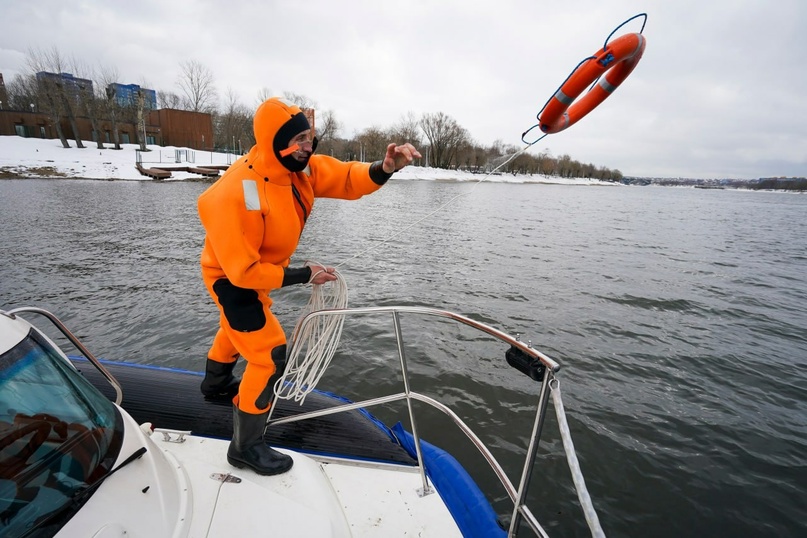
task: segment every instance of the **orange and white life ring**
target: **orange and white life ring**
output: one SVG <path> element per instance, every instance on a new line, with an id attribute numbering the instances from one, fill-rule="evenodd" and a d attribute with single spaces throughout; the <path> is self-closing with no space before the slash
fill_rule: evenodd
<path id="1" fill-rule="evenodd" d="M 601 103 L 624 81 L 637 65 L 645 49 L 646 40 L 641 33 L 632 33 L 621 36 L 609 43 L 577 68 L 545 106 L 539 118 L 540 129 L 547 134 L 557 133 L 571 126 L 584 117 Z M 599 83 L 578 100 L 578 96 L 599 77 Z"/>

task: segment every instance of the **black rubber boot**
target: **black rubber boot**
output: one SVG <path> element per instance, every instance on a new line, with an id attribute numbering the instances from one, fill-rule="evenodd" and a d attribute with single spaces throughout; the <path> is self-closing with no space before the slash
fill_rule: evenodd
<path id="1" fill-rule="evenodd" d="M 268 411 L 258 415 L 245 413 L 233 405 L 233 438 L 229 446 L 227 456 L 228 462 L 232 465 L 239 468 L 250 468 L 260 475 L 274 475 L 283 473 L 291 469 L 293 462 L 292 458 L 273 449 L 265 443 L 263 437 L 266 425 Z"/>
<path id="2" fill-rule="evenodd" d="M 236 360 L 230 363 L 223 363 L 209 359 L 207 359 L 205 376 L 201 384 L 201 391 L 204 396 L 209 399 L 226 399 L 231 400 L 237 393 L 239 388 L 240 380 L 234 377 L 232 373 L 236 364 Z"/>

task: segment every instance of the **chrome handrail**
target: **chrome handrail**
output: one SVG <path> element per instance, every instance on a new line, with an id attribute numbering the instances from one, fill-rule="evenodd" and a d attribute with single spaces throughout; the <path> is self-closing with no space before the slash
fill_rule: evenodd
<path id="1" fill-rule="evenodd" d="M 412 400 L 420 401 L 446 414 L 469 439 L 486 461 L 501 483 L 514 505 L 508 536 L 516 536 L 522 519 L 538 536 L 547 537 L 546 533 L 525 503 L 526 495 L 535 461 L 550 391 L 549 383 L 561 366 L 552 359 L 516 338 L 476 320 L 448 311 L 427 307 L 399 306 L 332 309 L 314 311 L 303 317 L 293 338 L 290 357 L 298 356 L 300 346 L 304 345 L 298 335 L 304 334 L 306 325 L 315 322 L 318 317 L 378 314 L 391 313 L 401 367 L 404 391 L 400 393 L 337 406 L 273 420 L 270 413 L 269 425 L 288 423 L 402 400 L 406 400 L 417 454 L 418 466 L 423 483 L 423 494 L 429 494 L 421 450 L 421 440 L 417 430 Z M 414 314 L 440 317 L 452 320 L 483 332 L 520 350 L 529 356 L 540 361 L 546 370 L 540 382 L 540 389 L 534 424 L 518 487 L 515 487 L 491 452 L 465 422 L 448 407 L 432 398 L 410 390 L 407 363 L 404 351 L 404 343 L 400 325 L 400 314 Z"/>
<path id="2" fill-rule="evenodd" d="M 0 311 L 11 318 L 14 319 L 17 314 L 24 313 L 32 313 L 39 314 L 50 320 L 53 324 L 99 371 L 113 387 L 116 393 L 115 403 L 120 406 L 123 396 L 121 387 L 117 380 L 107 370 L 67 327 L 53 314 L 46 310 L 35 307 L 21 307 L 4 312 Z"/>

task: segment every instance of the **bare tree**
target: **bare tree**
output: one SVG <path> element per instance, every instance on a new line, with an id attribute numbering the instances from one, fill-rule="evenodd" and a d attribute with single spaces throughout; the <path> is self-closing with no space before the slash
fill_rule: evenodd
<path id="1" fill-rule="evenodd" d="M 93 131 L 98 149 L 105 149 L 102 133 L 99 126 L 99 117 L 104 113 L 105 105 L 104 100 L 94 94 L 98 88 L 89 88 L 82 86 L 80 88 L 81 96 L 81 100 L 85 114 L 89 120 Z"/>
<path id="2" fill-rule="evenodd" d="M 50 69 L 59 76 L 48 81 L 56 85 L 57 91 L 57 98 L 61 101 L 63 109 L 70 125 L 77 148 L 85 149 L 80 136 L 76 118 L 76 110 L 82 106 L 80 102 L 82 87 L 81 83 L 77 85 L 71 84 L 62 77 L 61 74 L 67 72 L 75 73 L 78 62 L 73 58 L 66 59 L 62 57 L 60 51 L 54 46 L 50 51 L 44 53 L 45 60 Z"/>
<path id="3" fill-rule="evenodd" d="M 462 145 L 467 143 L 470 138 L 466 130 L 457 123 L 454 119 L 442 112 L 432 114 L 424 114 L 419 122 L 429 143 L 429 159 L 430 165 L 439 168 L 449 168 L 454 160 L 459 149 Z"/>
<path id="4" fill-rule="evenodd" d="M 70 123 L 76 143 L 79 148 L 84 147 L 80 139 L 74 113 L 68 98 L 66 89 L 61 74 L 67 72 L 67 62 L 55 46 L 48 51 L 32 48 L 27 51 L 26 58 L 26 63 L 32 75 L 37 79 L 40 99 L 50 120 L 54 123 L 64 147 L 69 148 L 70 146 L 66 139 L 60 125 L 62 117 L 66 117 Z"/>
<path id="5" fill-rule="evenodd" d="M 183 101 L 186 109 L 195 112 L 211 113 L 215 111 L 218 97 L 213 74 L 209 69 L 198 62 L 194 60 L 191 60 L 180 63 L 181 73 L 178 81 L 178 85 L 183 95 Z"/>
<path id="6" fill-rule="evenodd" d="M 136 102 L 135 104 L 136 108 L 136 114 L 137 122 L 135 126 L 135 130 L 136 136 L 139 141 L 140 151 L 148 151 L 146 145 L 145 120 L 144 114 L 145 102 L 145 93 L 142 89 L 135 92 Z M 142 137 L 140 131 L 142 127 Z"/>
<path id="7" fill-rule="evenodd" d="M 537 160 L 526 152 L 518 154 L 521 148 L 511 145 L 507 149 L 507 154 L 510 156 L 517 154 L 519 155 L 512 160 L 511 160 L 508 166 L 508 171 L 512 171 L 514 173 L 529 174 L 534 172 L 537 168 Z"/>
<path id="8" fill-rule="evenodd" d="M 318 148 L 318 153 L 334 155 L 335 143 L 341 130 L 342 126 L 336 117 L 333 110 L 326 110 L 317 116 L 316 135 L 319 143 Z"/>
<path id="9" fill-rule="evenodd" d="M 541 152 L 538 157 L 539 165 L 539 172 L 544 175 L 551 176 L 555 174 L 556 164 L 555 160 L 550 153 L 546 152 Z"/>
<path id="10" fill-rule="evenodd" d="M 568 154 L 564 154 L 557 160 L 556 169 L 556 174 L 561 177 L 572 177 L 572 173 L 573 167 L 571 158 Z"/>
<path id="11" fill-rule="evenodd" d="M 31 105 L 36 105 L 39 98 L 37 82 L 35 76 L 30 74 L 17 74 L 6 87 L 9 96 L 5 99 L 6 107 L 12 110 L 28 111 Z"/>
<path id="12" fill-rule="evenodd" d="M 56 81 L 55 84 L 58 91 L 58 97 L 62 102 L 63 109 L 66 113 L 73 135 L 77 148 L 84 148 L 79 132 L 74 110 L 68 99 L 65 83 L 61 81 Z"/>
<path id="13" fill-rule="evenodd" d="M 172 92 L 158 91 L 156 92 L 158 108 L 175 109 L 182 109 L 182 101 L 181 97 L 177 94 Z"/>
<path id="14" fill-rule="evenodd" d="M 459 166 L 463 169 L 474 172 L 480 172 L 484 170 L 489 158 L 489 151 L 475 144 L 470 140 L 465 144 L 458 151 L 456 159 Z"/>
<path id="15" fill-rule="evenodd" d="M 46 115 L 50 124 L 54 127 L 64 148 L 71 148 L 61 126 L 61 110 L 56 100 L 46 93 L 47 88 L 40 84 L 36 76 L 36 69 L 30 66 L 31 71 L 29 74 L 17 76 L 10 87 L 12 96 L 12 105 L 20 110 L 35 110 Z"/>
<path id="16" fill-rule="evenodd" d="M 385 154 L 389 136 L 387 132 L 377 127 L 371 127 L 361 132 L 355 139 L 360 144 L 358 155 L 359 159 L 366 162 L 382 159 Z"/>
<path id="17" fill-rule="evenodd" d="M 317 135 L 321 142 L 332 140 L 338 136 L 342 128 L 342 124 L 336 117 L 334 111 L 329 109 L 319 114 L 318 117 Z"/>
<path id="18" fill-rule="evenodd" d="M 118 121 L 121 115 L 120 110 L 120 106 L 117 101 L 117 97 L 113 85 L 119 78 L 119 74 L 116 67 L 100 67 L 99 82 L 100 88 L 97 88 L 98 95 L 103 101 L 105 113 L 112 124 L 112 142 L 116 150 L 121 150 L 120 135 Z"/>
<path id="19" fill-rule="evenodd" d="M 287 100 L 295 104 L 302 109 L 316 109 L 317 105 L 316 101 L 302 94 L 298 94 L 290 91 L 283 92 L 283 97 Z"/>
<path id="20" fill-rule="evenodd" d="M 421 132 L 421 128 L 419 122 L 414 113 L 410 111 L 401 118 L 398 123 L 393 126 L 390 133 L 393 140 L 398 143 L 403 143 L 408 142 L 412 144 L 416 147 L 420 147 L 422 143 Z"/>
<path id="21" fill-rule="evenodd" d="M 232 88 L 228 88 L 222 111 L 214 116 L 215 147 L 227 147 L 232 143 L 242 149 L 251 147 L 255 142 L 252 126 L 253 115 L 249 109 L 239 101 Z"/>
<path id="22" fill-rule="evenodd" d="M 84 114 L 90 122 L 92 130 L 96 143 L 98 149 L 104 149 L 104 142 L 99 122 L 100 118 L 106 115 L 106 106 L 104 94 L 103 85 L 99 80 L 95 70 L 84 65 L 74 61 L 73 70 L 81 79 L 77 84 L 77 97 L 78 111 Z M 84 80 L 90 80 L 89 84 L 85 84 Z"/>

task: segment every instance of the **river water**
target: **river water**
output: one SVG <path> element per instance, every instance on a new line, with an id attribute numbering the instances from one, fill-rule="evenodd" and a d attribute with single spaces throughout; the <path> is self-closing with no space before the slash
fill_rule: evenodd
<path id="1" fill-rule="evenodd" d="M 589 187 L 487 183 L 393 182 L 374 195 L 355 202 L 320 200 L 303 236 L 296 262 L 312 259 L 338 266 L 350 289 L 350 306 L 429 305 L 467 315 L 527 340 L 563 365 L 558 376 L 577 454 L 602 526 L 608 536 L 806 536 L 807 527 L 807 195 L 649 187 Z M 203 236 L 194 204 L 205 183 L 0 180 L 0 309 L 37 305 L 57 313 L 99 357 L 200 370 L 218 317 L 199 279 L 198 258 Z M 503 348 L 439 320 L 403 319 L 414 390 L 433 396 L 453 407 L 491 448 L 516 483 L 531 423 L 537 385 L 505 364 Z M 399 391 L 388 318 L 360 317 L 347 322 L 340 350 L 319 387 L 354 397 Z M 552 536 L 586 536 L 587 529 L 575 495 L 551 405 L 529 494 L 534 512 Z M 421 426 L 423 437 L 454 452 L 487 492 L 499 513 L 510 512 L 504 493 L 465 438 L 450 428 L 442 415 L 435 413 Z M 276 293 L 276 313 L 290 332 L 310 292 L 305 286 Z"/>

